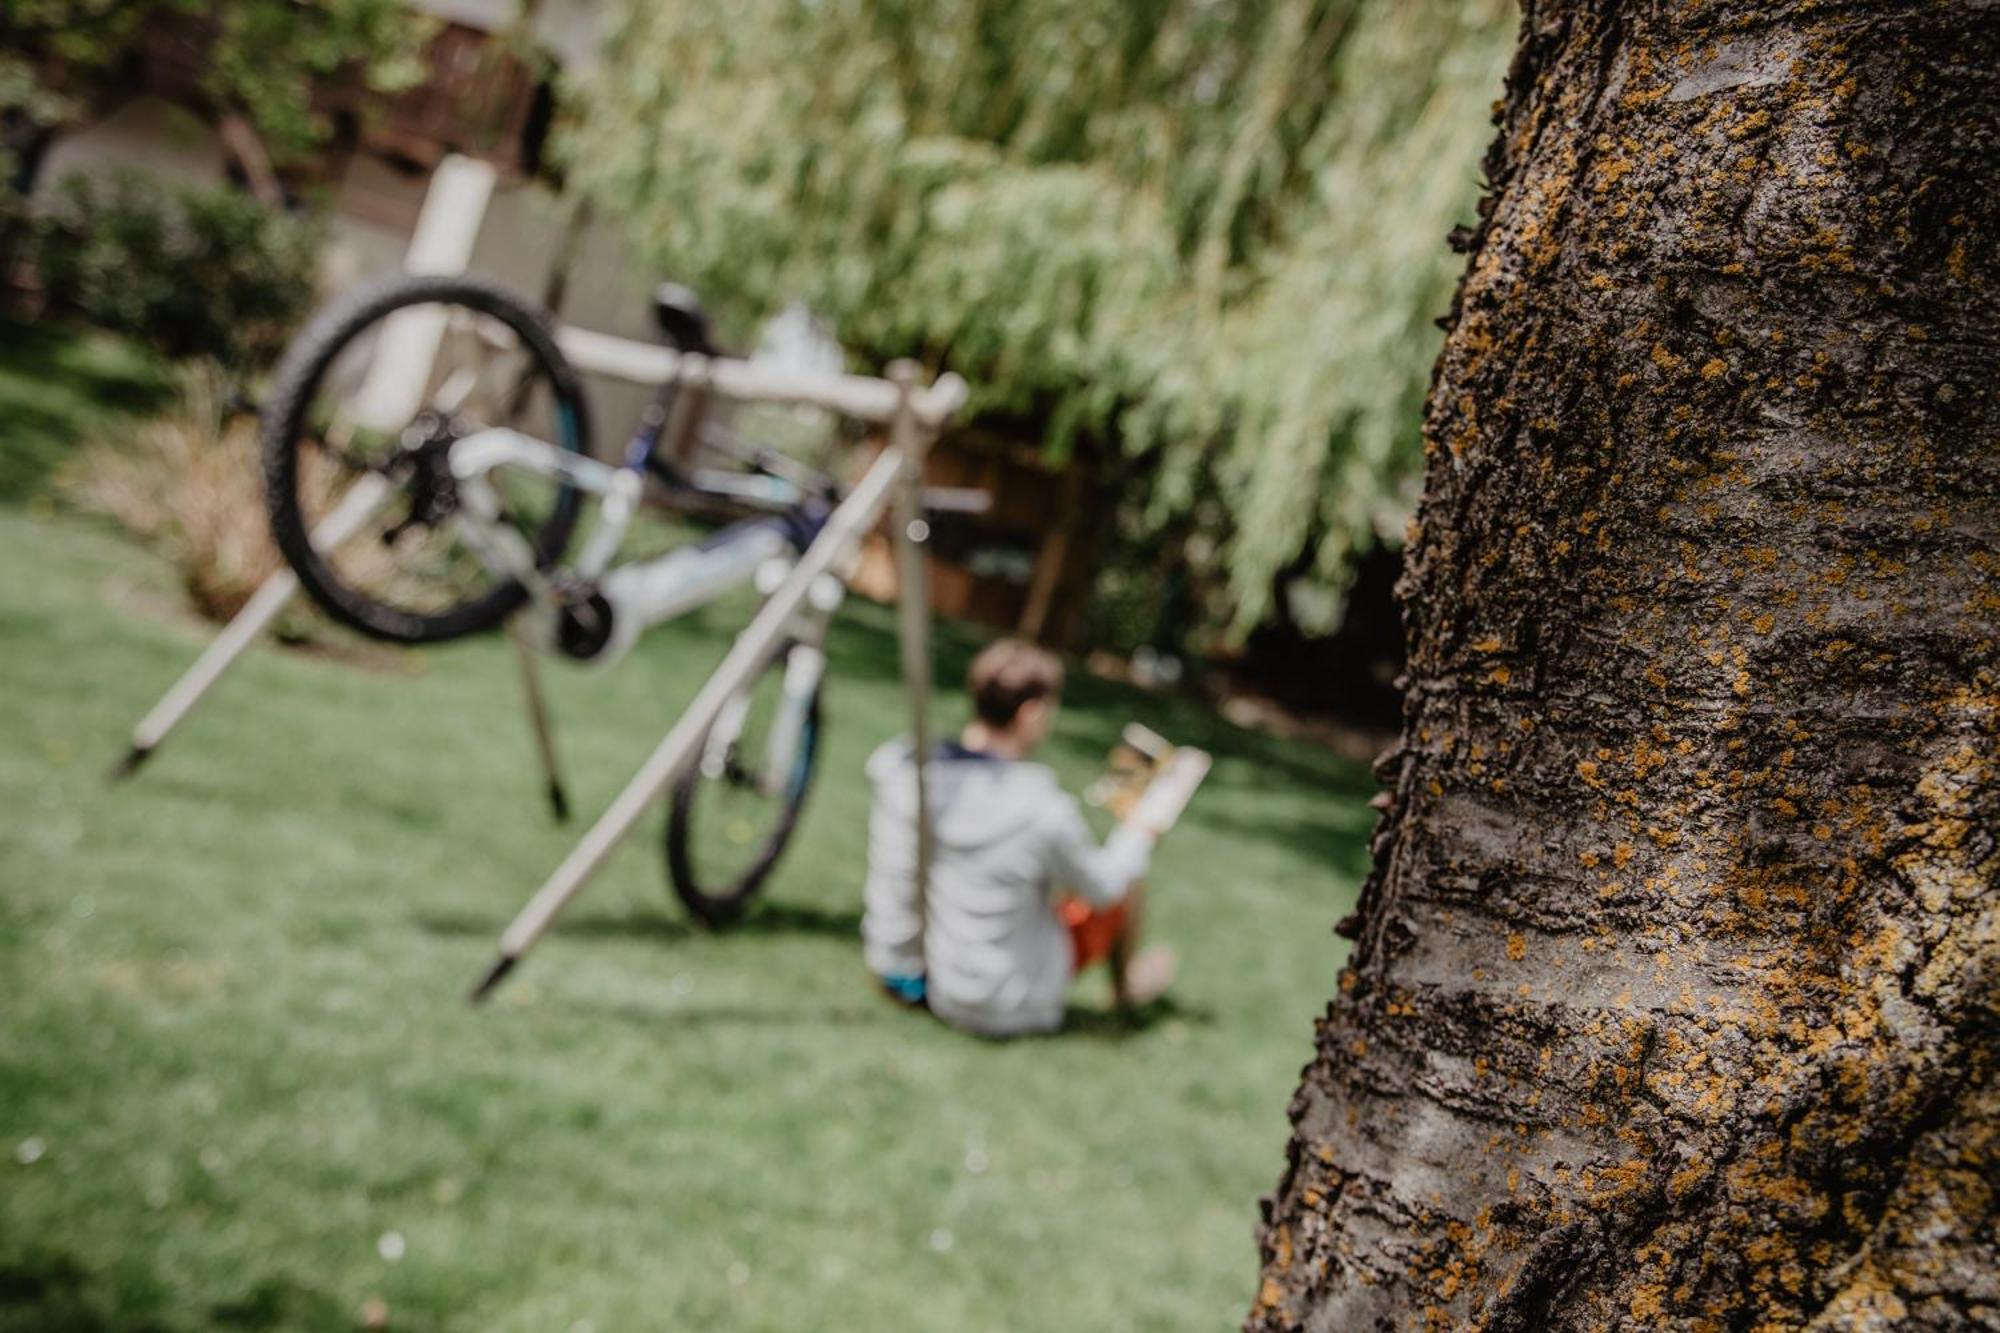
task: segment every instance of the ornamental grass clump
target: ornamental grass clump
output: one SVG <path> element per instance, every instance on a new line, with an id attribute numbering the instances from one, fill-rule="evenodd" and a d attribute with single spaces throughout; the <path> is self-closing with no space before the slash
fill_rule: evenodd
<path id="1" fill-rule="evenodd" d="M 213 363 L 193 362 L 182 369 L 171 405 L 155 416 L 121 421 L 85 444 L 58 472 L 58 490 L 79 507 L 108 517 L 169 557 L 193 606 L 207 618 L 224 621 L 235 614 L 263 580 L 278 568 L 278 555 L 270 539 L 262 496 L 255 417 L 232 408 L 226 375 Z"/>

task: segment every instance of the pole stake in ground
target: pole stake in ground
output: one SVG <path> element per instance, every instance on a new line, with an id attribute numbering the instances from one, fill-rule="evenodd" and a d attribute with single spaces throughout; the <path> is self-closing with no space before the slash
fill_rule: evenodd
<path id="1" fill-rule="evenodd" d="M 131 776 L 179 725 L 295 597 L 299 590 L 298 577 L 288 568 L 282 568 L 268 577 L 233 619 L 228 622 L 195 661 L 133 729 L 129 750 L 110 773 L 112 781 Z M 362 476 L 312 533 L 312 542 L 318 550 L 329 551 L 348 541 L 379 513 L 394 491 L 388 480 L 374 472 Z"/>
<path id="2" fill-rule="evenodd" d="M 551 716 L 542 687 L 536 653 L 517 615 L 509 618 L 507 634 L 514 647 L 523 685 L 525 701 L 546 791 L 553 816 L 558 823 L 567 823 L 570 809 L 558 762 Z"/>
<path id="3" fill-rule="evenodd" d="M 929 873 L 933 852 L 926 769 L 931 747 L 928 707 L 932 673 L 928 572 L 925 548 L 929 536 L 923 505 L 925 462 L 936 431 L 923 430 L 916 419 L 912 394 L 919 370 L 914 361 L 900 360 L 888 367 L 887 376 L 900 390 L 897 412 L 891 426 L 890 447 L 901 459 L 892 526 L 897 562 L 901 668 L 910 707 L 915 791 L 915 878 L 919 952 L 923 951 L 928 918 Z"/>

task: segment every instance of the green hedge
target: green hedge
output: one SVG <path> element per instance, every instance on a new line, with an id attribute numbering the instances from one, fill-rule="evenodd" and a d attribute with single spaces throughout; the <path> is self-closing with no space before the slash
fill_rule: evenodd
<path id="1" fill-rule="evenodd" d="M 168 184 L 134 171 L 99 176 L 71 175 L 61 181 L 34 221 L 29 255 L 51 312 L 146 342 L 173 357 L 207 356 L 238 367 L 269 361 L 314 303 L 314 264 L 322 234 L 315 223 L 268 209 L 242 192 L 228 187 Z"/>

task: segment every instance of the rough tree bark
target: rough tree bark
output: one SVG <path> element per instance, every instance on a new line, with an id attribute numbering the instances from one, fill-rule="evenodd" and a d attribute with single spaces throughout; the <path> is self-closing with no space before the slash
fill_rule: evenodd
<path id="1" fill-rule="evenodd" d="M 1427 410 L 1427 478 L 1402 587 L 1412 655 L 1403 740 L 1379 767 L 1389 789 L 1351 957 L 1294 1101 L 1289 1162 L 1259 1231 L 1264 1270 L 1249 1329 L 1819 1329 L 1999 1327 L 2000 945 L 1996 945 L 2000 564 L 2000 308 L 2000 10 L 1989 3 L 1528 0 L 1481 212 Z"/>

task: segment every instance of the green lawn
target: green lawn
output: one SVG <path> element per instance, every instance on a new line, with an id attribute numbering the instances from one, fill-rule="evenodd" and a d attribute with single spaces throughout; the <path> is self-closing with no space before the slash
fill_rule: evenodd
<path id="1" fill-rule="evenodd" d="M 32 494 L 81 431 L 94 427 L 118 411 L 139 408 L 160 399 L 166 383 L 163 371 L 156 359 L 126 342 L 107 335 L 79 336 L 0 319 L 0 500 L 14 500 Z"/>
<path id="2" fill-rule="evenodd" d="M 507 645 L 491 638 L 389 663 L 262 649 L 131 784 L 105 785 L 129 724 L 194 655 L 207 631 L 176 610 L 175 578 L 158 560 L 92 520 L 0 504 L 0 969 L 0 1330 L 347 1329 L 377 1300 L 397 1330 L 1230 1328 L 1253 1295 L 1256 1200 L 1281 1170 L 1286 1103 L 1345 949 L 1328 929 L 1353 904 L 1370 819 L 1364 774 L 1327 754 L 1239 732 L 1195 709 L 1085 680 L 1074 683 L 1049 759 L 1080 787 L 1127 718 L 1215 750 L 1215 773 L 1157 861 L 1151 922 L 1184 956 L 1175 1004 L 1137 1029 L 1115 1023 L 1093 978 L 1067 1035 L 1002 1045 L 969 1039 L 872 997 L 855 940 L 866 802 L 861 760 L 901 723 L 891 617 L 851 606 L 834 631 L 824 766 L 801 834 L 750 922 L 717 937 L 690 930 L 664 888 L 656 816 L 488 1008 L 463 1002 L 505 921 L 570 843 L 541 808 Z M 574 795 L 586 817 L 602 807 L 690 695 L 738 622 L 724 609 L 662 632 L 610 673 L 550 672 Z M 972 639 L 946 627 L 938 675 L 956 678 Z"/>

